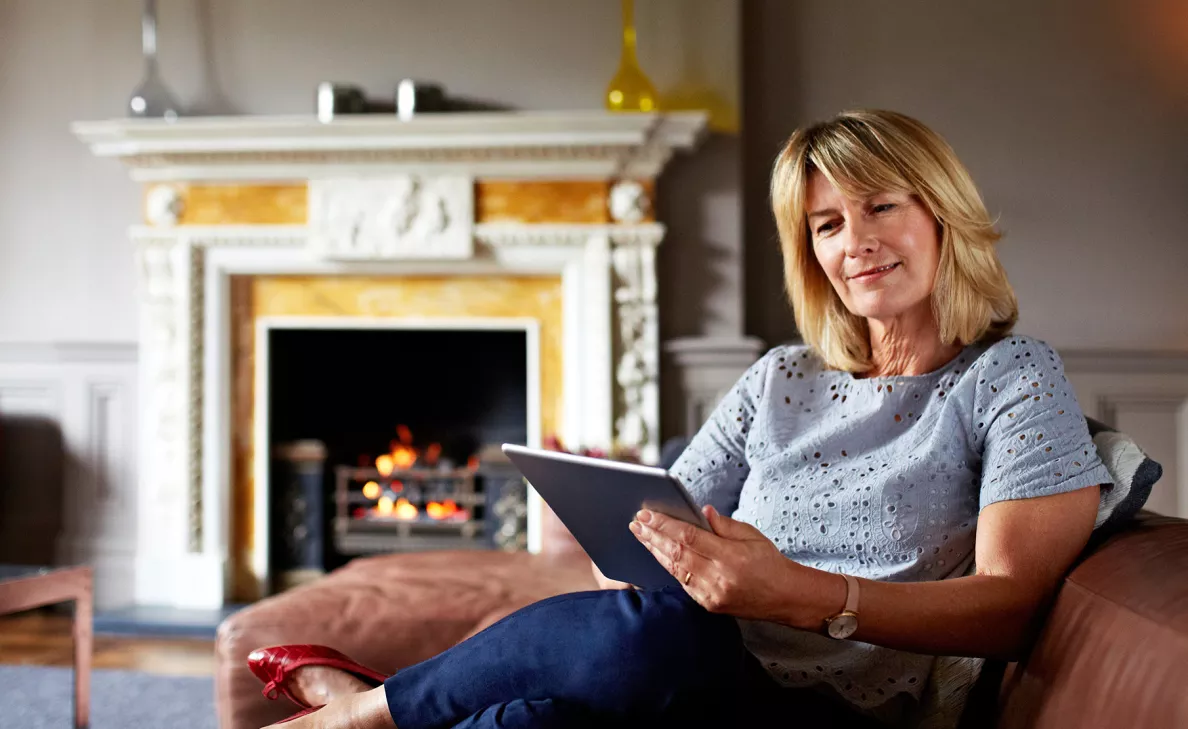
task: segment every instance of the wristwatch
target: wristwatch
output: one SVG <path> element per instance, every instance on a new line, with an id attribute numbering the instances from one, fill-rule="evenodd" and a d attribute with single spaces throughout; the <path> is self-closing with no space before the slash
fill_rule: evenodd
<path id="1" fill-rule="evenodd" d="M 857 579 L 852 576 L 843 574 L 847 587 L 847 595 L 845 605 L 842 611 L 826 620 L 825 625 L 827 636 L 839 640 L 849 638 L 858 630 L 858 620 L 859 584 Z"/>

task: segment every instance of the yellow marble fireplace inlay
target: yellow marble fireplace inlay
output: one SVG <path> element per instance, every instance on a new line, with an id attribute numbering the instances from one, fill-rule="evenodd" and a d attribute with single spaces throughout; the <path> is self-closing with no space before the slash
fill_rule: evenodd
<path id="1" fill-rule="evenodd" d="M 475 223 L 544 223 L 603 224 L 611 222 L 607 202 L 613 182 L 605 180 L 478 180 L 474 186 Z M 201 183 L 172 183 L 179 197 L 180 211 L 176 221 L 177 225 L 302 225 L 308 223 L 307 186 L 305 182 L 269 184 Z M 654 202 L 654 184 L 652 180 L 640 180 L 650 201 Z M 649 204 L 643 220 L 652 221 L 654 204 Z M 148 185 L 145 190 L 146 221 L 149 194 L 153 187 Z"/>
<path id="2" fill-rule="evenodd" d="M 253 530 L 255 486 L 253 479 L 254 454 L 252 440 L 254 413 L 255 322 L 264 317 L 343 317 L 389 318 L 446 319 L 469 318 L 530 318 L 539 323 L 541 414 L 541 435 L 557 434 L 562 418 L 562 288 L 559 276 L 460 275 L 450 276 L 235 276 L 232 283 L 233 381 L 232 403 L 233 503 L 233 599 L 250 600 L 258 598 L 255 578 L 250 571 L 252 552 L 267 545 L 257 543 Z"/>

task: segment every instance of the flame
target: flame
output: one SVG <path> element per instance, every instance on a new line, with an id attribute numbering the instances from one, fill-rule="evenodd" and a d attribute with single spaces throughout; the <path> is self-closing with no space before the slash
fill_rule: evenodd
<path id="1" fill-rule="evenodd" d="M 439 520 L 464 520 L 469 518 L 469 512 L 464 509 L 459 508 L 455 501 L 448 499 L 440 503 L 436 502 L 431 502 L 426 505 L 426 512 L 432 519 Z"/>
<path id="2" fill-rule="evenodd" d="M 419 511 L 417 507 L 402 496 L 394 501 L 390 496 L 384 496 L 378 501 L 374 510 L 376 514 L 386 517 L 392 517 L 402 520 L 414 520 L 418 517 Z"/>
<path id="3" fill-rule="evenodd" d="M 407 469 L 413 466 L 417 459 L 417 453 L 413 448 L 400 444 L 394 444 L 390 457 L 394 465 L 401 469 Z"/>
<path id="4" fill-rule="evenodd" d="M 412 446 L 412 435 L 410 429 L 405 425 L 402 424 L 397 426 L 397 432 L 400 443 L 406 446 Z"/>
<path id="5" fill-rule="evenodd" d="M 363 488 L 363 495 L 367 498 L 373 500 L 377 499 L 380 495 L 381 491 L 380 487 L 376 481 L 368 481 Z"/>
<path id="6" fill-rule="evenodd" d="M 405 425 L 397 425 L 397 439 L 390 441 L 390 452 L 381 455 L 375 459 L 375 468 L 385 480 L 397 471 L 410 469 L 419 461 L 426 466 L 436 466 L 442 453 L 442 446 L 438 443 L 432 443 L 425 448 L 423 453 L 414 446 L 411 430 Z M 369 481 L 362 487 L 365 498 L 378 501 L 370 513 L 403 520 L 416 520 L 421 510 L 406 498 L 394 496 L 404 491 L 404 483 L 394 479 L 384 487 L 376 481 Z M 469 512 L 458 507 L 455 501 L 448 499 L 441 502 L 429 502 L 424 508 L 426 514 L 434 520 L 459 519 L 469 518 Z M 466 466 L 473 471 L 479 468 L 478 456 L 470 456 Z M 367 457 L 362 457 L 360 462 L 365 464 Z"/>
<path id="7" fill-rule="evenodd" d="M 376 512 L 384 517 L 392 514 L 394 507 L 393 501 L 389 496 L 385 496 L 380 498 L 376 506 Z"/>
<path id="8" fill-rule="evenodd" d="M 395 507 L 394 511 L 396 518 L 408 520 L 414 519 L 418 516 L 419 510 L 405 498 L 401 497 L 395 503 Z"/>
<path id="9" fill-rule="evenodd" d="M 389 458 L 396 468 L 405 469 L 411 468 L 416 462 L 418 458 L 418 451 L 413 447 L 411 430 L 405 425 L 397 425 L 398 440 L 391 441 Z M 377 460 L 377 468 L 379 467 Z"/>
<path id="10" fill-rule="evenodd" d="M 387 454 L 385 454 L 378 457 L 375 462 L 375 466 L 382 476 L 387 477 L 392 473 L 395 465 L 393 457 Z"/>
<path id="11" fill-rule="evenodd" d="M 426 513 L 432 518 L 436 520 L 440 520 L 448 518 L 458 513 L 459 509 L 456 503 L 452 500 L 448 499 L 441 503 L 435 502 L 431 502 L 426 505 Z"/>
<path id="12" fill-rule="evenodd" d="M 425 460 L 428 465 L 436 465 L 442 449 L 440 444 L 436 443 L 432 443 L 427 448 L 425 454 Z"/>
<path id="13" fill-rule="evenodd" d="M 412 468 L 419 460 L 429 467 L 436 465 L 442 452 L 442 446 L 438 443 L 432 443 L 422 452 L 413 445 L 413 437 L 410 429 L 402 424 L 397 426 L 397 439 L 391 440 L 389 453 L 383 454 L 375 459 L 375 466 L 383 477 L 388 477 L 397 469 L 405 470 Z"/>

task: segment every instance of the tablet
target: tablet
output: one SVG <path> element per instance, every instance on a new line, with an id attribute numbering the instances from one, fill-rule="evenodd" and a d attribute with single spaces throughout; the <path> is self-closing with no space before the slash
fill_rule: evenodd
<path id="1" fill-rule="evenodd" d="M 710 530 L 707 521 L 681 483 L 664 469 L 504 444 L 502 450 L 552 509 L 606 577 L 650 589 L 679 585 L 676 579 L 665 570 L 628 528 L 636 513 L 643 507 Z"/>

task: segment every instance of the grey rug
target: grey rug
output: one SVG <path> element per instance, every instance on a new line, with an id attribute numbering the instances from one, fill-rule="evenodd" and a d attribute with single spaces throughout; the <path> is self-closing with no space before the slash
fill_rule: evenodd
<path id="1" fill-rule="evenodd" d="M 91 729 L 217 729 L 213 692 L 213 679 L 209 677 L 174 677 L 127 671 L 93 670 L 91 684 Z M 70 668 L 0 665 L 0 729 L 69 729 L 72 725 L 73 674 Z"/>

